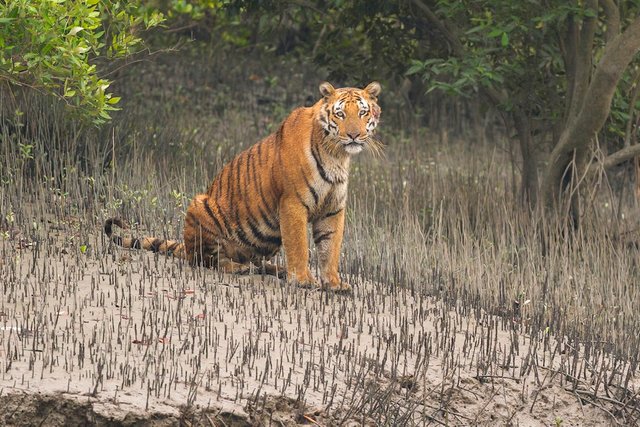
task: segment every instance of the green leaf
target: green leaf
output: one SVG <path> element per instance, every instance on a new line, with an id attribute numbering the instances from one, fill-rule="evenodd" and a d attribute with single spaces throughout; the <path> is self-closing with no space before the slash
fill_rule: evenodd
<path id="1" fill-rule="evenodd" d="M 593 18 L 597 17 L 597 11 L 589 8 L 584 11 L 584 16 L 586 17 Z"/>
<path id="2" fill-rule="evenodd" d="M 467 35 L 470 35 L 480 31 L 484 30 L 484 26 L 480 26 L 482 25 L 474 27 L 464 33 Z"/>
<path id="3" fill-rule="evenodd" d="M 90 48 L 82 46 L 76 46 L 73 50 L 74 53 L 82 54 L 85 53 L 90 50 Z"/>
<path id="4" fill-rule="evenodd" d="M 405 75 L 411 75 L 416 74 L 424 70 L 425 67 L 423 62 L 416 60 L 412 61 L 412 65 L 409 67 L 405 73 Z"/>
<path id="5" fill-rule="evenodd" d="M 67 35 L 68 36 L 72 36 L 76 35 L 76 34 L 84 29 L 84 28 L 80 26 L 76 26 L 71 29 Z"/>
<path id="6" fill-rule="evenodd" d="M 504 47 L 508 46 L 509 44 L 509 37 L 507 33 L 505 32 L 502 33 L 501 41 L 501 45 Z"/>

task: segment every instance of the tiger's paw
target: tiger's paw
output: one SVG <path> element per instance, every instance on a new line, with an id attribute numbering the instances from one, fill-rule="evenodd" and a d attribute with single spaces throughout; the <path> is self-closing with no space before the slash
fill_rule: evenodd
<path id="1" fill-rule="evenodd" d="M 298 275 L 294 273 L 287 273 L 287 281 L 288 283 L 303 289 L 320 289 L 321 287 L 319 283 L 316 280 L 310 273 Z"/>
<path id="2" fill-rule="evenodd" d="M 340 293 L 349 294 L 353 292 L 353 289 L 351 285 L 345 282 L 340 282 L 336 284 L 323 283 L 322 289 L 328 291 L 336 293 Z"/>
<path id="3" fill-rule="evenodd" d="M 320 290 L 321 288 L 319 284 L 314 280 L 315 281 L 297 281 L 297 280 L 293 282 L 299 288 L 303 289 L 316 290 Z"/>
<path id="4" fill-rule="evenodd" d="M 339 293 L 351 293 L 353 290 L 352 286 L 348 283 L 340 280 L 338 276 L 333 277 L 322 281 L 322 289 L 328 291 Z"/>

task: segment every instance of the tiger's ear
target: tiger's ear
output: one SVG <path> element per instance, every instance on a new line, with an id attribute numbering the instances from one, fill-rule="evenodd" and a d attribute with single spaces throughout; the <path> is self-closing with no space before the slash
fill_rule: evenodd
<path id="1" fill-rule="evenodd" d="M 330 97 L 335 92 L 335 88 L 329 83 L 328 82 L 324 82 L 320 84 L 319 89 L 320 93 L 326 98 Z"/>
<path id="2" fill-rule="evenodd" d="M 377 98 L 381 91 L 381 85 L 377 82 L 374 81 L 367 85 L 364 90 L 371 96 L 374 98 Z"/>

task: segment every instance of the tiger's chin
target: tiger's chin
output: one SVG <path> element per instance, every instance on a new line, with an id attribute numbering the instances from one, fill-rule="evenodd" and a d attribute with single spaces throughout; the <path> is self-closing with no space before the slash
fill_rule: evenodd
<path id="1" fill-rule="evenodd" d="M 343 148 L 348 154 L 353 155 L 360 153 L 363 149 L 364 148 L 364 144 L 359 142 L 353 141 L 346 143 L 343 142 Z"/>

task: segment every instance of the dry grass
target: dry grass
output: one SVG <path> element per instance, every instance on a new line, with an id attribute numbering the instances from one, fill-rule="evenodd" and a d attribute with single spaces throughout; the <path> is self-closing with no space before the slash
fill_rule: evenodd
<path id="1" fill-rule="evenodd" d="M 47 100 L 28 98 L 17 117 L 15 99 L 3 98 L 4 119 L 0 148 L 0 210 L 2 299 L 0 303 L 0 366 L 3 384 L 27 390 L 50 373 L 61 369 L 68 391 L 96 396 L 116 390 L 111 402 L 127 402 L 126 393 L 142 393 L 146 407 L 167 399 L 206 407 L 226 399 L 243 408 L 258 423 L 281 417 L 283 423 L 321 422 L 325 425 L 348 421 L 400 425 L 490 423 L 493 412 L 502 423 L 527 422 L 517 411 L 545 420 L 544 390 L 566 391 L 609 420 L 630 425 L 639 423 L 637 376 L 640 336 L 638 251 L 620 241 L 621 225 L 602 201 L 611 195 L 597 196 L 579 233 L 569 236 L 552 222 L 521 209 L 508 154 L 498 145 L 461 140 L 443 145 L 422 129 L 400 132 L 390 123 L 382 123 L 385 157 L 360 157 L 353 164 L 342 271 L 357 285 L 353 299 L 298 291 L 255 278 L 233 278 L 189 268 L 169 259 L 114 250 L 104 240 L 99 226 L 104 218 L 117 214 L 158 236 L 179 238 L 184 210 L 192 195 L 203 190 L 221 165 L 237 151 L 270 132 L 293 105 L 304 104 L 318 77 L 298 72 L 272 86 L 265 80 L 249 79 L 251 66 L 237 67 L 217 63 L 218 73 L 207 75 L 199 68 L 166 60 L 123 77 L 122 88 L 150 95 L 144 99 L 132 95 L 111 126 L 100 130 L 72 124 Z M 317 405 L 316 414 L 304 405 L 305 400 Z M 141 92 L 152 81 L 162 83 Z M 273 400 L 279 394 L 293 400 Z"/>

